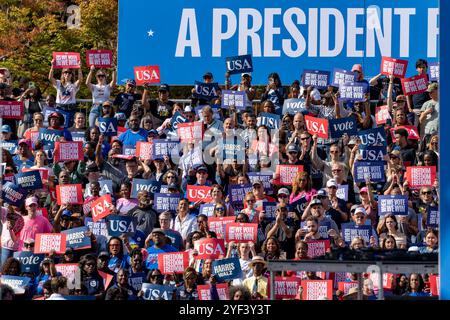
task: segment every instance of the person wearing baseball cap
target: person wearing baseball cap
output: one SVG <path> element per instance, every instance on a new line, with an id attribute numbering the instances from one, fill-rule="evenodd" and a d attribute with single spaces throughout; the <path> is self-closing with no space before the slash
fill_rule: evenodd
<path id="1" fill-rule="evenodd" d="M 67 141 L 73 141 L 71 133 L 65 125 L 65 120 L 64 116 L 60 113 L 55 111 L 51 113 L 48 117 L 49 129 L 60 131 L 62 131 L 64 139 Z"/>
<path id="2" fill-rule="evenodd" d="M 161 84 L 158 90 L 158 99 L 149 99 L 150 92 L 148 87 L 144 85 L 144 92 L 142 98 L 142 105 L 144 109 L 149 110 L 152 116 L 153 128 L 158 128 L 164 123 L 166 119 L 170 118 L 172 115 L 175 102 L 169 100 L 170 87 L 166 84 Z"/>
<path id="3" fill-rule="evenodd" d="M 14 162 L 14 163 L 19 169 L 32 167 L 34 164 L 34 158 L 33 154 L 31 150 L 31 141 L 28 139 L 22 139 L 18 141 L 17 154 L 12 158 Z"/>
<path id="4" fill-rule="evenodd" d="M 150 270 L 151 269 L 158 269 L 158 255 L 161 253 L 177 252 L 177 249 L 171 245 L 167 244 L 167 240 L 165 231 L 160 228 L 154 228 L 145 241 L 145 243 L 149 245 L 151 240 L 153 241 L 153 245 L 147 248 L 148 255 L 146 261 L 146 268 Z"/>
<path id="5" fill-rule="evenodd" d="M 49 221 L 45 217 L 41 215 L 37 215 L 38 199 L 34 196 L 30 196 L 25 201 L 25 207 L 27 212 L 27 216 L 24 216 L 24 226 L 20 232 L 19 237 L 20 240 L 19 251 L 24 250 L 24 244 L 25 240 L 31 239 L 35 239 L 36 234 L 43 233 L 52 233 L 53 228 Z"/>
<path id="6" fill-rule="evenodd" d="M 264 183 L 260 180 L 254 180 L 252 184 L 253 189 L 253 193 L 256 199 L 256 207 L 261 207 L 263 202 L 276 202 L 276 199 L 272 197 L 265 194 Z"/>
<path id="7" fill-rule="evenodd" d="M 354 211 L 351 211 L 352 219 L 354 223 L 355 226 L 363 226 L 368 224 L 366 222 L 368 217 L 367 213 L 365 209 L 362 205 L 360 205 L 356 207 Z M 378 236 L 373 226 L 371 232 L 372 236 L 370 238 L 370 246 L 373 247 L 377 247 L 378 245 Z"/>
<path id="8" fill-rule="evenodd" d="M 289 199 L 290 193 L 288 189 L 286 188 L 280 188 L 277 193 L 277 195 L 278 203 L 283 204 L 289 204 Z"/>
<path id="9" fill-rule="evenodd" d="M 133 105 L 139 100 L 139 96 L 136 92 L 136 84 L 135 80 L 131 79 L 127 79 L 124 91 L 119 93 L 112 104 L 116 107 L 115 111 L 120 112 L 125 114 L 127 118 L 129 118 L 133 109 Z"/>

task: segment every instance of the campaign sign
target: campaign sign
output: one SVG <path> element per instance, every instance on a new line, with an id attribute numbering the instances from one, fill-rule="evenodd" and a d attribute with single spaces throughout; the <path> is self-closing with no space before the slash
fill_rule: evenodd
<path id="1" fill-rule="evenodd" d="M 162 253 L 158 254 L 158 268 L 162 274 L 171 274 L 175 273 L 179 274 L 183 274 L 187 267 L 189 267 L 189 253 L 184 251 L 185 252 L 166 253 Z"/>
<path id="2" fill-rule="evenodd" d="M 382 106 L 377 106 L 376 108 L 375 117 L 376 123 L 377 125 L 386 124 L 388 120 L 392 120 L 391 115 L 389 111 L 389 107 L 386 105 Z"/>
<path id="3" fill-rule="evenodd" d="M 242 204 L 246 194 L 252 191 L 254 187 L 250 184 L 246 184 L 244 185 L 230 185 L 229 188 L 229 192 L 230 202 L 233 204 Z"/>
<path id="4" fill-rule="evenodd" d="M 117 136 L 118 132 L 118 126 L 117 119 L 115 118 L 105 118 L 99 117 L 98 120 L 98 125 L 100 133 L 104 135 L 105 136 Z"/>
<path id="5" fill-rule="evenodd" d="M 386 147 L 382 146 L 378 146 L 362 145 L 363 144 L 359 145 L 359 153 L 361 157 L 359 160 L 366 161 L 383 161 L 384 157 L 387 153 L 387 151 Z"/>
<path id="6" fill-rule="evenodd" d="M 205 83 L 197 81 L 196 80 L 194 86 L 194 90 L 193 97 L 201 99 L 210 100 L 219 96 L 218 92 L 220 89 L 218 85 L 218 83 Z"/>
<path id="7" fill-rule="evenodd" d="M 43 185 L 41 177 L 39 170 L 31 170 L 33 171 L 21 172 L 17 173 L 15 176 L 15 181 L 18 186 L 26 190 L 37 190 L 43 188 Z"/>
<path id="8" fill-rule="evenodd" d="M 203 122 L 197 121 L 198 122 L 182 123 L 178 124 L 177 134 L 181 142 L 189 142 L 197 140 L 197 141 L 203 139 Z"/>
<path id="9" fill-rule="evenodd" d="M 303 287 L 303 291 L 302 300 L 332 300 L 333 296 L 333 280 L 301 280 L 301 286 Z"/>
<path id="10" fill-rule="evenodd" d="M 258 127 L 262 125 L 263 125 L 270 129 L 279 129 L 280 127 L 280 116 L 278 115 L 269 113 L 261 112 L 257 118 L 257 125 Z"/>
<path id="11" fill-rule="evenodd" d="M 390 58 L 391 57 L 382 57 L 380 71 L 381 69 L 380 73 L 387 76 L 391 76 L 392 75 L 398 78 L 404 78 L 405 76 L 408 64 L 408 61 L 406 60 Z"/>
<path id="12" fill-rule="evenodd" d="M 226 69 L 229 74 L 249 73 L 253 72 L 253 68 L 252 57 L 249 53 L 249 55 L 244 55 L 228 57 L 226 59 Z"/>
<path id="13" fill-rule="evenodd" d="M 342 227 L 342 233 L 343 239 L 346 243 L 350 244 L 354 237 L 362 237 L 366 243 L 368 245 L 370 241 L 370 237 L 372 236 L 372 226 L 370 225 L 357 226 L 350 223 L 351 224 L 343 224 Z"/>
<path id="14" fill-rule="evenodd" d="M 134 76 L 136 83 L 138 86 L 146 84 L 157 84 L 161 82 L 160 71 L 159 66 L 142 66 L 138 67 L 134 67 Z"/>
<path id="15" fill-rule="evenodd" d="M 21 251 L 19 252 L 14 252 L 14 258 L 18 259 L 21 263 L 21 272 L 32 272 L 38 274 L 39 272 L 41 262 L 45 259 L 45 254 L 35 254 L 32 252 L 25 251 Z"/>
<path id="16" fill-rule="evenodd" d="M 6 202 L 14 206 L 20 207 L 25 200 L 26 197 L 28 193 L 28 191 L 13 183 L 8 181 L 2 185 L 2 199 Z"/>
<path id="17" fill-rule="evenodd" d="M 428 85 L 428 81 L 426 73 L 421 75 L 417 75 L 413 77 L 409 78 L 405 78 L 401 79 L 401 82 L 403 90 L 404 95 L 408 96 L 409 95 L 413 95 L 425 92 L 427 89 Z"/>
<path id="18" fill-rule="evenodd" d="M 27 277 L 14 276 L 8 275 L 1 275 L 0 278 L 0 283 L 10 286 L 14 291 L 17 294 L 22 294 L 24 293 L 26 288 L 29 284 L 31 280 L 31 278 Z"/>
<path id="19" fill-rule="evenodd" d="M 319 89 L 326 89 L 329 83 L 330 79 L 330 72 L 328 71 L 310 70 L 304 70 L 302 76 L 302 86 L 305 87 L 311 86 L 315 87 Z"/>
<path id="20" fill-rule="evenodd" d="M 199 210 L 199 214 L 203 214 L 207 216 L 207 217 L 211 217 L 215 214 L 214 213 L 215 204 L 201 204 Z"/>
<path id="21" fill-rule="evenodd" d="M 98 181 L 100 185 L 100 193 L 99 191 L 100 196 L 102 196 L 106 194 L 112 194 L 113 192 L 113 187 L 112 180 L 108 179 L 104 179 L 106 180 L 100 180 Z"/>
<path id="22" fill-rule="evenodd" d="M 82 142 L 79 141 L 77 142 L 72 141 L 66 142 L 55 141 L 54 162 L 77 161 L 84 159 L 83 148 Z"/>
<path id="23" fill-rule="evenodd" d="M 307 254 L 309 258 L 313 258 L 323 256 L 329 251 L 330 247 L 330 240 L 308 240 L 307 242 L 308 248 L 308 252 Z"/>
<path id="24" fill-rule="evenodd" d="M 385 182 L 385 172 L 384 168 L 386 161 L 373 161 L 369 162 L 365 161 L 356 161 L 354 164 L 354 182 L 365 182 L 367 177 L 370 177 L 371 182 Z"/>
<path id="25" fill-rule="evenodd" d="M 295 179 L 296 176 L 298 172 L 300 172 L 304 171 L 303 165 L 277 165 L 276 170 L 276 171 L 280 178 L 279 179 L 281 185 L 292 185 L 292 183 Z"/>
<path id="26" fill-rule="evenodd" d="M 86 63 L 89 68 L 93 65 L 97 68 L 108 68 L 112 67 L 112 51 L 108 50 L 86 50 Z"/>
<path id="27" fill-rule="evenodd" d="M 334 68 L 333 71 L 333 75 L 331 83 L 332 86 L 337 87 L 338 87 L 343 84 L 350 82 L 355 82 L 356 80 L 356 73 L 354 72 L 338 68 Z"/>
<path id="28" fill-rule="evenodd" d="M 85 134 L 85 132 L 81 131 L 74 131 L 76 132 L 71 132 L 73 142 L 74 141 L 79 141 L 83 143 L 83 145 L 86 141 Z"/>
<path id="29" fill-rule="evenodd" d="M 39 172 L 40 177 L 42 182 L 45 183 L 48 181 L 49 175 L 49 170 L 45 168 L 34 169 L 28 168 L 22 168 L 21 172 L 28 172 L 35 171 Z"/>
<path id="30" fill-rule="evenodd" d="M 167 156 L 171 157 L 177 156 L 179 151 L 178 147 L 179 145 L 179 141 L 174 141 L 167 139 L 154 139 L 153 142 L 153 158 Z"/>
<path id="31" fill-rule="evenodd" d="M 305 197 L 301 197 L 300 199 L 290 204 L 289 205 L 289 211 L 291 211 L 295 212 L 301 216 L 303 213 L 308 204 L 308 202 Z"/>
<path id="32" fill-rule="evenodd" d="M 366 99 L 365 95 L 369 92 L 369 87 L 367 83 L 361 82 L 348 82 L 339 86 L 339 101 L 345 101 L 349 102 L 351 101 L 355 102 L 360 101 L 365 101 Z"/>
<path id="33" fill-rule="evenodd" d="M 39 130 L 39 139 L 43 144 L 49 146 L 52 150 L 54 147 L 55 143 L 59 138 L 63 136 L 63 132 L 62 131 L 49 129 L 42 128 L 40 129 Z"/>
<path id="34" fill-rule="evenodd" d="M 66 185 L 57 185 L 56 188 L 57 201 L 58 205 L 67 204 L 83 204 L 82 188 L 81 184 L 68 184 Z"/>
<path id="35" fill-rule="evenodd" d="M 398 195 L 378 195 L 378 212 L 380 216 L 385 214 L 404 215 L 408 215 L 408 196 Z"/>
<path id="36" fill-rule="evenodd" d="M 198 296 L 199 300 L 210 300 L 212 299 L 211 294 L 211 285 L 199 285 L 197 286 Z M 219 300 L 229 300 L 229 287 L 227 283 L 223 283 L 221 284 L 216 284 L 216 288 L 218 296 L 219 296 Z"/>
<path id="37" fill-rule="evenodd" d="M 236 107 L 237 110 L 245 110 L 247 102 L 246 103 L 247 95 L 245 91 L 239 91 L 223 90 L 222 93 L 222 107 L 227 108 L 231 107 L 232 106 Z"/>
<path id="38" fill-rule="evenodd" d="M 387 146 L 387 144 L 386 133 L 383 127 L 377 127 L 379 128 L 367 129 L 369 130 L 358 131 L 358 135 L 361 141 L 361 144 L 366 146 L 369 145 L 380 145 Z"/>
<path id="39" fill-rule="evenodd" d="M 410 187 L 414 189 L 418 189 L 422 187 L 428 186 L 432 186 L 435 182 L 436 178 L 436 166 L 408 166 L 406 173 L 406 179 Z"/>
<path id="40" fill-rule="evenodd" d="M 153 208 L 159 213 L 169 210 L 170 211 L 176 211 L 178 207 L 178 204 L 180 200 L 180 195 L 178 194 L 167 194 L 155 193 L 154 196 L 154 203 Z"/>
<path id="41" fill-rule="evenodd" d="M 1 141 L 1 147 L 6 150 L 12 154 L 14 154 L 18 144 L 18 140 L 14 140 L 10 141 Z"/>
<path id="42" fill-rule="evenodd" d="M 141 159 L 142 160 L 152 160 L 153 156 L 153 142 L 148 142 L 138 141 L 136 145 L 136 150 L 135 155 Z"/>
<path id="43" fill-rule="evenodd" d="M 262 209 L 265 213 L 265 219 L 269 221 L 275 221 L 276 219 L 276 212 L 278 203 L 274 202 L 263 202 Z"/>
<path id="44" fill-rule="evenodd" d="M 321 238 L 325 239 L 329 239 L 328 232 L 331 228 L 331 222 L 329 221 L 320 221 L 319 224 L 318 233 L 319 233 Z M 307 223 L 306 221 L 302 221 L 300 224 L 300 227 L 306 229 Z"/>
<path id="45" fill-rule="evenodd" d="M 269 195 L 273 193 L 273 184 L 272 186 L 273 173 L 269 172 L 270 173 L 258 172 L 249 172 L 247 174 L 249 178 L 251 184 L 252 184 L 256 181 L 261 181 L 263 184 L 264 189 L 267 195 L 268 193 Z"/>
<path id="46" fill-rule="evenodd" d="M 81 68 L 80 53 L 76 52 L 53 52 L 52 56 L 54 61 L 53 66 L 54 69 L 73 68 Z"/>
<path id="47" fill-rule="evenodd" d="M 57 272 L 59 272 L 65 277 L 68 279 L 72 279 L 72 281 L 73 281 L 77 272 L 78 267 L 79 269 L 79 264 L 77 263 L 61 263 L 59 264 L 55 264 L 55 268 Z"/>
<path id="48" fill-rule="evenodd" d="M 329 127 L 330 133 L 330 137 L 333 139 L 337 139 L 341 138 L 344 134 L 346 134 L 350 136 L 357 135 L 357 126 L 356 119 L 353 117 L 349 117 L 345 118 L 333 119 L 328 120 Z"/>
<path id="49" fill-rule="evenodd" d="M 62 233 L 40 233 L 36 234 L 35 243 L 34 253 L 37 254 L 50 253 L 54 250 L 58 254 L 64 253 L 66 249 L 66 234 Z"/>
<path id="50" fill-rule="evenodd" d="M 135 218 L 130 216 L 125 216 L 111 215 L 106 218 L 107 230 L 109 236 L 120 236 L 124 233 L 132 237 L 136 231 L 137 222 Z"/>
<path id="51" fill-rule="evenodd" d="M 188 200 L 192 202 L 200 202 L 198 201 L 205 202 L 211 202 L 212 200 L 211 193 L 212 187 L 210 186 L 203 186 L 187 185 L 186 191 Z"/>
<path id="52" fill-rule="evenodd" d="M 226 217 L 212 217 L 208 218 L 208 226 L 209 230 L 215 232 L 217 236 L 217 239 L 224 239 L 225 237 L 225 226 L 229 223 L 234 223 L 235 221 L 235 217 L 233 216 L 230 216 Z"/>
<path id="53" fill-rule="evenodd" d="M 0 100 L 0 116 L 4 119 L 9 119 L 22 120 L 24 113 L 24 106 L 23 102 L 13 101 L 8 101 Z"/>
<path id="54" fill-rule="evenodd" d="M 195 259 L 217 259 L 222 256 L 225 256 L 226 252 L 224 241 L 223 239 L 209 238 L 203 238 L 194 242 L 194 248 L 199 253 L 195 257 Z"/>
<path id="55" fill-rule="evenodd" d="M 433 62 L 428 64 L 428 68 L 429 80 L 433 82 L 434 81 L 438 82 L 439 80 L 439 62 Z"/>
<path id="56" fill-rule="evenodd" d="M 292 299 L 296 298 L 301 281 L 301 279 L 297 277 L 286 277 L 276 276 L 274 281 L 275 289 L 275 300 Z M 268 292 L 270 292 L 270 283 L 268 286 Z"/>
<path id="57" fill-rule="evenodd" d="M 427 211 L 427 227 L 436 228 L 440 227 L 439 226 L 440 216 L 439 207 L 435 206 L 428 206 Z"/>
<path id="58" fill-rule="evenodd" d="M 304 113 L 308 112 L 305 105 L 306 104 L 306 100 L 302 98 L 290 98 L 292 99 L 288 99 L 284 100 L 282 113 L 285 114 L 295 115 L 297 113 Z"/>
<path id="59" fill-rule="evenodd" d="M 131 159 L 135 156 L 136 152 L 136 145 L 124 145 L 123 148 L 123 155 L 120 155 L 116 154 L 112 157 L 122 157 L 122 159 L 126 159 L 127 160 Z"/>
<path id="60" fill-rule="evenodd" d="M 133 198 L 137 199 L 138 193 L 138 192 L 143 191 L 147 191 L 151 194 L 155 194 L 160 192 L 161 186 L 161 182 L 151 179 L 138 179 L 134 178 L 132 182 L 131 198 Z"/>
<path id="61" fill-rule="evenodd" d="M 439 296 L 440 288 L 440 276 L 438 275 L 430 275 L 429 279 L 430 283 L 430 287 L 431 293 L 433 296 Z"/>
<path id="62" fill-rule="evenodd" d="M 226 228 L 225 237 L 227 243 L 233 241 L 237 243 L 252 242 L 257 242 L 257 232 L 258 224 L 254 223 L 230 223 L 226 224 Z"/>
<path id="63" fill-rule="evenodd" d="M 89 229 L 95 236 L 102 236 L 106 237 L 108 236 L 108 232 L 106 220 L 104 219 L 99 220 L 95 222 L 93 220 L 91 217 L 85 217 L 85 224 Z"/>
<path id="64" fill-rule="evenodd" d="M 190 121 L 184 117 L 178 110 L 172 117 L 170 123 L 170 130 L 173 131 L 177 131 L 178 127 L 178 124 L 182 123 L 186 123 Z"/>
<path id="65" fill-rule="evenodd" d="M 147 283 L 143 283 L 142 286 L 141 290 L 143 291 L 143 299 L 146 300 L 172 300 L 173 298 L 173 292 L 176 290 L 174 286 L 168 285 L 160 285 Z"/>
<path id="66" fill-rule="evenodd" d="M 405 125 L 403 126 L 398 126 L 394 128 L 391 128 L 390 131 L 393 143 L 395 143 L 397 139 L 395 137 L 395 131 L 402 128 L 407 130 L 408 134 L 408 135 L 407 139 L 414 140 L 421 140 L 417 127 L 412 125 Z"/>
<path id="67" fill-rule="evenodd" d="M 346 282 L 338 282 L 338 290 L 340 290 L 345 295 L 347 295 L 352 288 L 357 288 L 358 286 L 358 282 L 356 281 L 348 281 Z"/>
<path id="68" fill-rule="evenodd" d="M 311 135 L 315 135 L 316 134 L 319 138 L 328 139 L 328 128 L 329 126 L 328 119 L 324 119 L 311 116 L 307 115 L 304 116 L 304 117 L 307 129 L 307 130 Z"/>
<path id="69" fill-rule="evenodd" d="M 107 194 L 100 197 L 94 201 L 91 205 L 92 217 L 94 222 L 96 222 L 99 220 L 104 218 L 110 214 L 111 214 L 111 210 L 109 208 L 112 204 L 112 199 L 110 194 Z"/>
<path id="70" fill-rule="evenodd" d="M 239 258 L 235 257 L 235 258 L 222 259 L 213 261 L 212 264 L 212 273 L 216 278 L 218 282 L 223 282 L 235 279 L 242 278 L 242 270 L 240 265 Z"/>

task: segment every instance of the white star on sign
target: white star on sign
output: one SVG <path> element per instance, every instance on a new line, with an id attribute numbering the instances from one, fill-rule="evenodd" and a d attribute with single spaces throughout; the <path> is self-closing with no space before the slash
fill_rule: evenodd
<path id="1" fill-rule="evenodd" d="M 147 32 L 149 37 L 153 37 L 154 33 L 154 32 L 155 31 L 151 30 Z"/>

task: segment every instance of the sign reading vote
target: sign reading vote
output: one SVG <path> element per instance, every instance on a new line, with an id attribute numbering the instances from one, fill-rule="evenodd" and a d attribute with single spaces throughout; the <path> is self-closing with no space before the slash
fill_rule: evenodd
<path id="1" fill-rule="evenodd" d="M 66 249 L 66 235 L 63 233 L 38 233 L 36 235 L 34 253 L 37 254 L 50 253 L 54 251 L 58 254 L 64 253 Z"/>
<path id="2" fill-rule="evenodd" d="M 112 65 L 112 51 L 108 50 L 86 50 L 86 59 L 87 67 L 91 67 L 91 65 L 93 65 L 97 68 L 110 68 Z"/>
<path id="3" fill-rule="evenodd" d="M 63 233 L 66 235 L 66 248 L 70 247 L 74 249 L 75 250 L 79 250 L 91 248 L 91 238 L 86 235 L 87 231 L 89 230 L 87 226 L 83 226 L 83 227 L 74 228 L 60 232 Z"/>
<path id="4" fill-rule="evenodd" d="M 337 87 L 348 82 L 355 82 L 356 78 L 356 74 L 353 72 L 346 70 L 338 68 L 334 68 L 333 71 L 333 75 L 331 85 Z"/>
<path id="5" fill-rule="evenodd" d="M 283 107 L 283 112 L 281 113 L 285 114 L 287 113 L 291 115 L 294 115 L 299 112 L 304 113 L 308 112 L 305 105 L 306 103 L 305 99 L 301 98 L 290 98 L 292 99 L 288 99 L 284 100 Z"/>
<path id="6" fill-rule="evenodd" d="M 54 162 L 76 161 L 83 160 L 84 158 L 82 142 L 80 141 L 67 141 L 69 142 L 56 141 L 55 143 L 54 158 Z"/>
<path id="7" fill-rule="evenodd" d="M 54 148 L 55 143 L 59 138 L 63 136 L 63 132 L 62 131 L 49 129 L 42 128 L 40 129 L 39 130 L 39 140 L 45 145 L 49 146 L 50 148 Z"/>
<path id="8" fill-rule="evenodd" d="M 106 219 L 108 234 L 110 236 L 120 236 L 124 233 L 132 237 L 136 231 L 137 222 L 135 218 L 130 216 L 125 216 L 110 215 Z"/>
<path id="9" fill-rule="evenodd" d="M 199 210 L 199 214 L 202 214 L 208 217 L 212 217 L 214 214 L 214 212 L 215 204 L 201 204 Z"/>
<path id="10" fill-rule="evenodd" d="M 302 86 L 306 87 L 311 86 L 315 87 L 319 89 L 326 89 L 329 83 L 330 77 L 330 72 L 328 71 L 310 70 L 304 70 L 302 76 Z"/>
<path id="11" fill-rule="evenodd" d="M 2 185 L 2 199 L 6 202 L 14 206 L 16 206 L 20 207 L 23 202 L 24 202 L 26 197 L 28 193 L 28 191 L 13 183 L 8 181 Z"/>
<path id="12" fill-rule="evenodd" d="M 91 205 L 92 217 L 94 222 L 96 222 L 99 220 L 104 218 L 110 214 L 111 214 L 110 206 L 112 206 L 112 199 L 110 194 L 107 194 L 100 197 L 94 201 Z"/>
<path id="13" fill-rule="evenodd" d="M 172 117 L 170 123 L 170 130 L 176 132 L 178 128 L 178 124 L 188 122 L 189 120 L 184 117 L 178 110 Z"/>
<path id="14" fill-rule="evenodd" d="M 23 102 L 13 101 L 8 101 L 0 100 L 0 116 L 5 119 L 12 119 L 21 120 L 23 116 L 24 112 L 24 106 Z"/>
<path id="15" fill-rule="evenodd" d="M 216 277 L 219 282 L 222 282 L 240 278 L 242 277 L 242 270 L 240 265 L 239 258 L 235 257 L 235 258 L 222 259 L 213 261 L 212 264 L 212 274 Z"/>
<path id="16" fill-rule="evenodd" d="M 304 116 L 304 117 L 307 129 L 308 132 L 312 135 L 316 135 L 320 138 L 327 139 L 328 137 L 328 125 L 329 127 L 328 119 L 324 119 L 311 116 L 307 115 Z"/>
<path id="17" fill-rule="evenodd" d="M 81 68 L 80 53 L 76 52 L 53 52 L 52 56 L 53 56 L 54 63 L 53 64 L 53 68 L 57 69 L 66 68 Z"/>
<path id="18" fill-rule="evenodd" d="M 370 178 L 371 182 L 385 182 L 385 173 L 384 169 L 385 161 L 375 161 L 371 162 L 363 161 L 356 161 L 354 164 L 354 181 L 358 183 L 361 182 L 365 182 L 366 178 Z"/>
<path id="19" fill-rule="evenodd" d="M 404 78 L 407 70 L 408 62 L 407 60 L 396 59 L 388 57 L 382 57 L 381 65 L 380 70 L 381 68 L 381 74 L 388 76 L 392 75 L 399 78 Z"/>
<path id="20" fill-rule="evenodd" d="M 238 110 L 245 110 L 246 106 L 246 100 L 247 96 L 245 91 L 241 91 L 223 90 L 222 93 L 222 107 L 227 108 L 234 106 Z"/>
<path id="21" fill-rule="evenodd" d="M 202 239 L 194 241 L 194 249 L 199 253 L 195 257 L 195 259 L 217 259 L 222 256 L 225 256 L 226 252 L 224 243 L 224 239 L 208 238 L 202 238 Z"/>
<path id="22" fill-rule="evenodd" d="M 372 236 L 372 227 L 373 226 L 369 225 L 358 226 L 350 224 L 343 224 L 342 227 L 342 233 L 343 239 L 346 243 L 350 244 L 352 240 L 356 237 L 362 237 L 367 245 L 370 241 L 370 237 Z"/>
<path id="23" fill-rule="evenodd" d="M 272 194 L 273 192 L 273 187 L 271 182 L 273 178 L 273 173 L 271 172 L 249 172 L 247 174 L 250 180 L 251 185 L 252 184 L 256 181 L 261 181 L 263 184 L 264 189 L 267 195 L 268 194 Z"/>
<path id="24" fill-rule="evenodd" d="M 328 121 L 329 125 L 330 133 L 330 137 L 333 139 L 338 139 L 344 135 L 345 134 L 346 134 L 350 136 L 357 135 L 357 126 L 356 119 L 353 117 L 346 117 L 348 118 L 331 119 Z"/>
<path id="25" fill-rule="evenodd" d="M 275 202 L 263 202 L 262 209 L 265 213 L 265 217 L 264 218 L 269 221 L 274 221 L 276 218 L 277 203 Z"/>
<path id="26" fill-rule="evenodd" d="M 100 133 L 104 135 L 105 136 L 117 136 L 118 132 L 118 126 L 117 119 L 115 118 L 100 118 L 102 117 L 98 118 L 99 128 Z"/>
<path id="27" fill-rule="evenodd" d="M 108 236 L 108 232 L 106 220 L 104 219 L 98 220 L 100 221 L 93 222 L 92 218 L 88 217 L 85 217 L 85 224 L 94 235 L 107 237 Z"/>
<path id="28" fill-rule="evenodd" d="M 134 67 L 134 77 L 137 85 L 152 84 L 157 84 L 161 82 L 160 75 L 160 71 L 159 66 L 142 66 L 138 67 Z"/>
<path id="29" fill-rule="evenodd" d="M 359 153 L 361 157 L 360 160 L 365 161 L 383 161 L 384 157 L 387 153 L 387 151 L 386 147 L 382 146 L 374 146 L 362 145 L 363 144 L 359 145 Z"/>
<path id="30" fill-rule="evenodd" d="M 439 62 L 433 62 L 428 64 L 429 68 L 428 67 L 429 73 L 429 80 L 432 81 L 439 81 Z"/>
<path id="31" fill-rule="evenodd" d="M 173 298 L 173 294 L 176 289 L 174 286 L 168 285 L 160 285 L 147 283 L 143 283 L 142 285 L 143 297 L 144 300 L 172 300 Z"/>
<path id="32" fill-rule="evenodd" d="M 435 206 L 428 206 L 427 211 L 427 227 L 436 228 L 440 227 L 439 226 L 440 213 L 439 212 L 439 207 Z"/>
<path id="33" fill-rule="evenodd" d="M 226 69 L 229 74 L 249 73 L 253 72 L 253 68 L 252 57 L 251 55 L 240 55 L 242 56 L 237 56 L 227 57 L 226 60 Z"/>
<path id="34" fill-rule="evenodd" d="M 280 125 L 280 116 L 278 115 L 273 114 L 269 113 L 261 112 L 258 117 L 257 120 L 257 126 L 259 126 L 263 125 L 270 129 L 279 129 Z"/>
<path id="35" fill-rule="evenodd" d="M 180 200 L 180 195 L 178 194 L 165 194 L 158 193 L 154 194 L 154 203 L 153 208 L 159 213 L 169 210 L 170 211 L 176 211 L 178 207 L 178 204 Z"/>
<path id="36" fill-rule="evenodd" d="M 20 172 L 15 175 L 15 180 L 16 184 L 20 186 L 22 188 L 28 190 L 34 190 L 41 189 L 43 186 L 40 171 L 38 170 L 31 170 L 33 171 L 21 172 Z"/>
<path id="37" fill-rule="evenodd" d="M 275 300 L 290 299 L 294 299 L 298 293 L 298 291 L 300 284 L 301 280 L 297 277 L 284 277 L 276 276 L 275 279 L 274 283 L 275 287 Z"/>
<path id="38" fill-rule="evenodd" d="M 158 254 L 158 268 L 162 274 L 171 274 L 175 273 L 180 274 L 184 273 L 184 272 L 189 265 L 189 252 L 176 252 L 174 253 L 164 253 Z"/>
<path id="39" fill-rule="evenodd" d="M 368 93 L 369 87 L 367 83 L 361 82 L 348 82 L 339 86 L 339 94 L 340 92 L 339 100 L 342 101 L 353 101 L 353 102 L 366 100 L 366 96 L 365 98 L 366 93 Z"/>
<path id="40" fill-rule="evenodd" d="M 361 144 L 366 146 L 369 145 L 380 145 L 387 146 L 387 142 L 386 135 L 385 131 L 383 127 L 378 127 L 380 128 L 376 128 L 367 130 L 360 131 L 359 130 L 358 135 L 361 141 Z"/>
<path id="41" fill-rule="evenodd" d="M 205 83 L 197 81 L 195 81 L 194 90 L 193 96 L 197 98 L 208 100 L 218 97 L 218 92 L 220 89 L 218 85 L 218 83 Z"/>
<path id="42" fill-rule="evenodd" d="M 169 156 L 171 158 L 178 156 L 178 149 L 179 143 L 178 141 L 174 141 L 167 139 L 157 139 L 153 140 L 153 158 L 165 156 Z"/>
<path id="43" fill-rule="evenodd" d="M 159 193 L 161 188 L 161 182 L 151 179 L 138 179 L 134 178 L 132 182 L 131 198 L 133 198 L 137 199 L 138 193 L 138 192 L 142 191 L 146 191 L 150 193 L 151 194 Z"/>
<path id="44" fill-rule="evenodd" d="M 40 263 L 44 260 L 45 256 L 45 254 L 35 254 L 32 252 L 25 251 L 21 251 L 19 252 L 14 252 L 14 258 L 18 259 L 21 263 L 21 272 L 30 272 L 39 273 Z"/>
<path id="45" fill-rule="evenodd" d="M 379 215 L 391 214 L 398 215 L 408 215 L 408 196 L 398 195 L 378 195 L 378 211 Z"/>
<path id="46" fill-rule="evenodd" d="M 412 95 L 422 93 L 426 91 L 428 86 L 428 81 L 426 73 L 421 75 L 419 75 L 409 78 L 407 78 L 401 79 L 402 89 L 403 87 L 403 93 L 408 96 L 408 95 Z"/>

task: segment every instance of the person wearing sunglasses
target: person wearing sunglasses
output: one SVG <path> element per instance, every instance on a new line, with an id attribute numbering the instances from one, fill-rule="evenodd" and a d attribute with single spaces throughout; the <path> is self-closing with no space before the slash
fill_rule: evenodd
<path id="1" fill-rule="evenodd" d="M 113 91 L 116 85 L 116 73 L 113 69 L 112 75 L 112 79 L 110 83 L 107 83 L 106 73 L 102 70 L 97 70 L 96 77 L 97 83 L 92 85 L 92 79 L 95 68 L 95 66 L 91 65 L 89 73 L 86 80 L 86 84 L 92 94 L 92 105 L 89 116 L 89 126 L 92 127 L 95 125 L 95 122 L 98 117 L 100 113 L 100 106 L 104 103 L 109 100 L 111 92 Z"/>
<path id="2" fill-rule="evenodd" d="M 25 130 L 23 137 L 26 139 L 28 139 L 34 143 L 36 143 L 38 138 L 40 128 L 44 128 L 44 115 L 40 112 L 34 112 L 32 118 L 32 126 Z"/>
<path id="3" fill-rule="evenodd" d="M 126 80 L 125 90 L 117 95 L 113 103 L 114 106 L 116 106 L 116 111 L 124 113 L 128 119 L 130 117 L 133 110 L 133 105 L 140 99 L 140 95 L 136 93 L 136 81 L 131 79 Z"/>
<path id="4" fill-rule="evenodd" d="M 39 273 L 35 279 L 36 289 L 36 294 L 41 295 L 43 294 L 43 285 L 46 281 L 62 275 L 61 273 L 56 271 L 55 265 L 53 260 L 52 259 L 46 258 L 41 262 L 40 266 Z"/>

